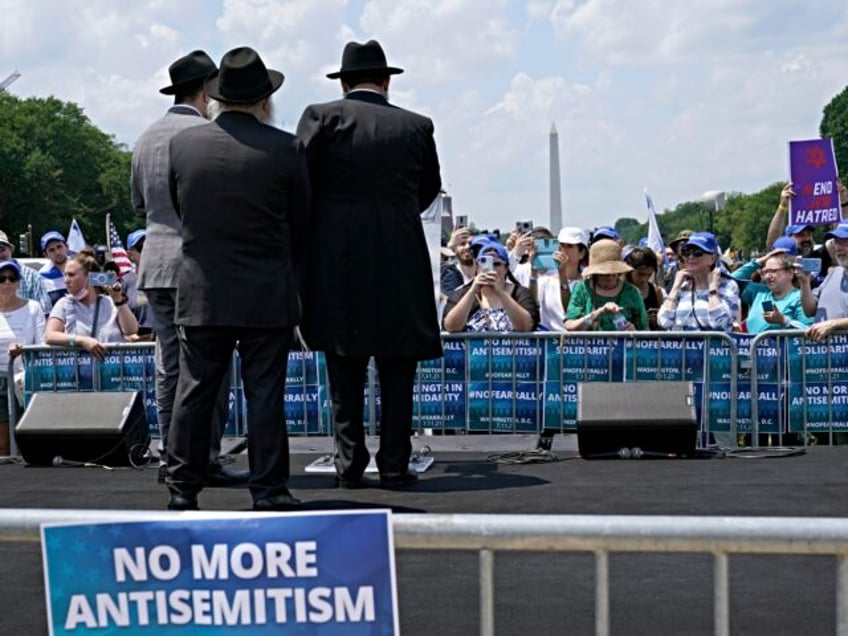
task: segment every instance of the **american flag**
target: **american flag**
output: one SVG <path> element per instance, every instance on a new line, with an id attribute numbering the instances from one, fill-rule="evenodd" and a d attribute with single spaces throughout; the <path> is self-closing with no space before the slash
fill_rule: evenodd
<path id="1" fill-rule="evenodd" d="M 118 265 L 121 276 L 133 270 L 133 264 L 129 259 L 119 234 L 110 217 L 107 222 L 108 224 L 108 246 L 110 250 L 113 261 Z"/>

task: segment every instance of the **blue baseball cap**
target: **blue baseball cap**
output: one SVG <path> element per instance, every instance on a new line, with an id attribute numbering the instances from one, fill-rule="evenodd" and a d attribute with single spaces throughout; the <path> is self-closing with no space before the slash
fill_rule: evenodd
<path id="1" fill-rule="evenodd" d="M 128 235 L 127 240 L 127 249 L 133 249 L 139 242 L 144 240 L 146 236 L 146 232 L 143 228 L 132 232 Z"/>
<path id="2" fill-rule="evenodd" d="M 22 272 L 21 267 L 17 261 L 13 259 L 8 259 L 0 262 L 0 271 L 8 268 L 13 269 L 16 273 L 19 278 Z"/>
<path id="3" fill-rule="evenodd" d="M 712 233 L 706 232 L 696 232 L 691 234 L 682 247 L 683 248 L 690 245 L 698 248 L 706 252 L 714 254 L 718 253 L 718 245 L 715 237 Z"/>
<path id="4" fill-rule="evenodd" d="M 783 249 L 787 255 L 798 255 L 798 250 L 797 245 L 791 237 L 785 236 L 777 239 L 771 249 Z"/>
<path id="5" fill-rule="evenodd" d="M 493 235 L 487 234 L 480 234 L 473 237 L 470 243 L 470 247 L 473 254 L 477 255 L 482 247 L 494 243 L 500 244 Z"/>
<path id="6" fill-rule="evenodd" d="M 593 235 L 592 233 L 591 241 L 594 242 L 602 238 L 606 238 L 618 241 L 620 240 L 620 236 L 612 226 L 600 226 L 594 230 Z"/>
<path id="7" fill-rule="evenodd" d="M 835 229 L 828 232 L 824 235 L 825 239 L 835 238 L 838 239 L 844 239 L 848 238 L 848 223 L 840 223 Z"/>
<path id="8" fill-rule="evenodd" d="M 785 236 L 789 237 L 802 232 L 808 229 L 812 231 L 815 227 L 811 225 L 800 224 L 788 225 L 785 231 Z"/>
<path id="9" fill-rule="evenodd" d="M 59 241 L 65 244 L 66 240 L 65 238 L 61 233 L 57 231 L 48 231 L 41 237 L 40 242 L 42 251 L 45 251 L 48 245 L 52 241 Z"/>
<path id="10" fill-rule="evenodd" d="M 493 252 L 497 255 L 497 257 L 508 265 L 509 263 L 509 257 L 506 249 L 502 244 L 494 242 L 490 242 L 481 246 L 481 248 L 477 260 L 479 261 L 483 255 Z"/>

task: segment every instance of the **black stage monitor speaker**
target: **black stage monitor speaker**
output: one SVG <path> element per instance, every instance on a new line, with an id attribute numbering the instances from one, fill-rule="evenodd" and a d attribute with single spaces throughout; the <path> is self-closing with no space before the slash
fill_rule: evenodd
<path id="1" fill-rule="evenodd" d="M 579 453 L 584 458 L 694 457 L 697 435 L 697 426 L 694 402 L 694 388 L 691 382 L 657 382 L 608 383 L 604 382 L 578 383 L 578 403 L 577 424 Z"/>
<path id="2" fill-rule="evenodd" d="M 142 395 L 138 392 L 97 393 L 93 392 L 37 392 L 33 396 L 25 413 L 15 428 L 16 441 L 21 455 L 28 464 L 52 465 L 57 456 L 68 462 L 85 462 L 109 465 L 126 465 L 144 458 L 149 442 L 149 435 Z"/>

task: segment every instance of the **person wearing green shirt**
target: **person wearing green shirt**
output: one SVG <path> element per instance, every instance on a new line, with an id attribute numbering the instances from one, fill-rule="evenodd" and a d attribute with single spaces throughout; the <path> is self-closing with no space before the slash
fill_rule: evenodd
<path id="1" fill-rule="evenodd" d="M 616 241 L 604 239 L 592 244 L 589 254 L 589 265 L 583 272 L 583 280 L 574 287 L 566 314 L 565 327 L 567 331 L 621 331 L 648 330 L 648 321 L 643 299 L 638 288 L 624 279 L 624 275 L 633 269 L 622 261 L 622 248 Z"/>

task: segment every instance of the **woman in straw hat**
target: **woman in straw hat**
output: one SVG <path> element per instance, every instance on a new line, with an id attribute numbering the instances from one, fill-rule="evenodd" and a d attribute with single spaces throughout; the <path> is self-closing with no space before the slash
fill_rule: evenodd
<path id="1" fill-rule="evenodd" d="M 624 279 L 624 275 L 633 269 L 622 261 L 622 248 L 615 240 L 603 239 L 592 244 L 589 253 L 589 265 L 583 272 L 583 280 L 573 289 L 566 316 L 565 329 L 571 331 L 598 330 L 602 331 L 637 330 L 646 330 L 648 325 L 647 316 L 643 300 L 638 288 Z"/>

